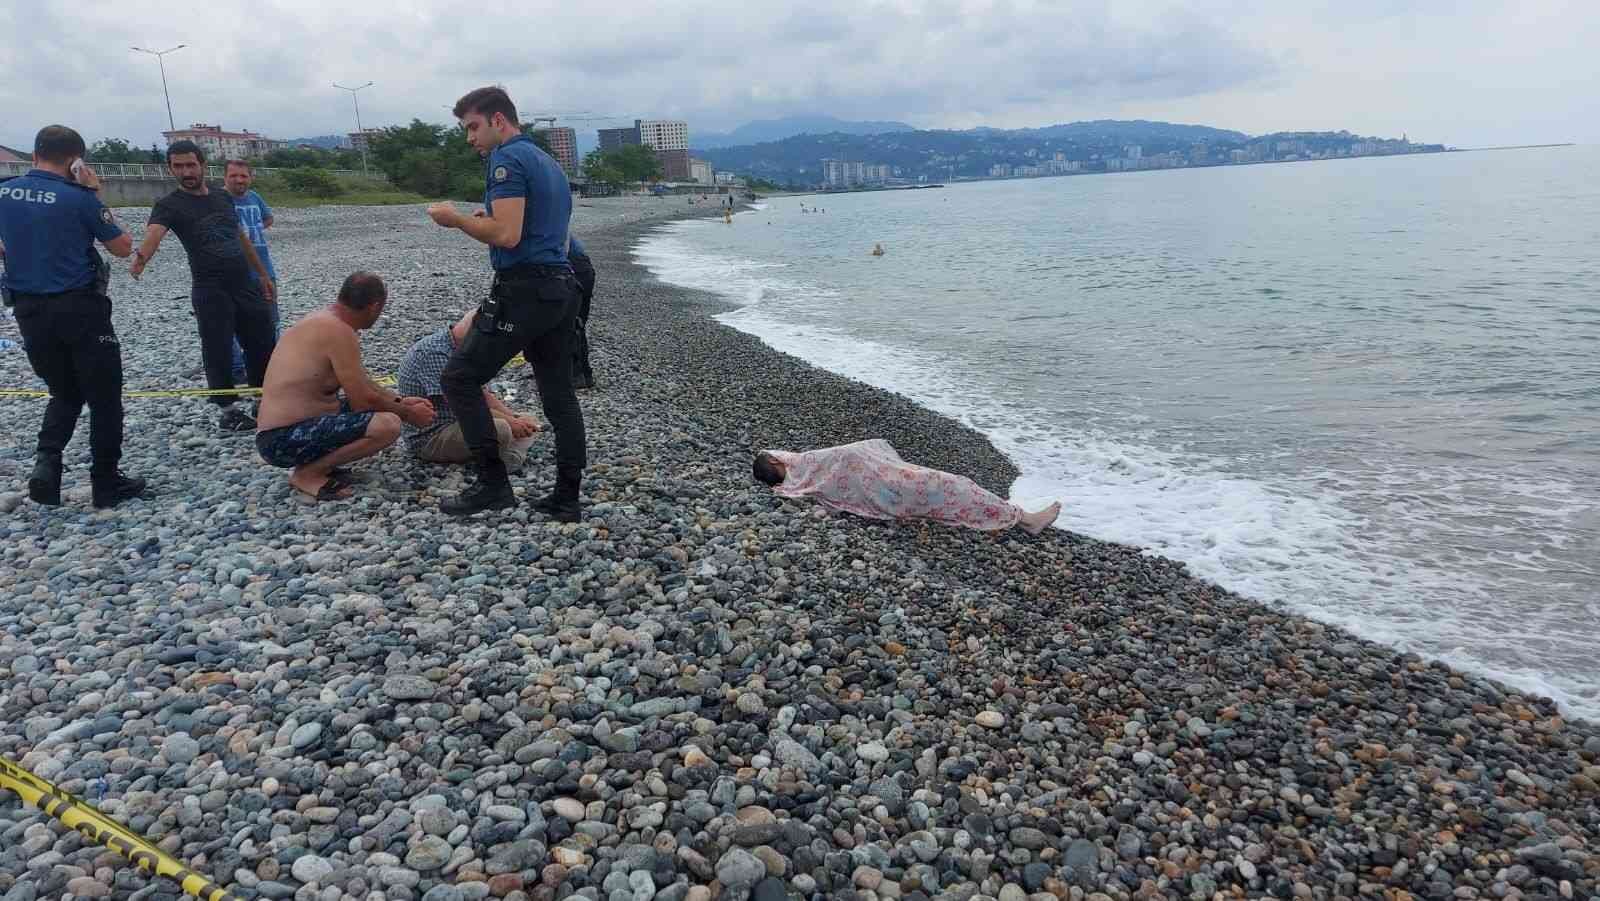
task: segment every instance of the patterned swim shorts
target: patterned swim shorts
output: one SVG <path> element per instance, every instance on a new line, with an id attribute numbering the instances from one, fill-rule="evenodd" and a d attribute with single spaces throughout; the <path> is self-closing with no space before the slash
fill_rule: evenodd
<path id="1" fill-rule="evenodd" d="M 282 468 L 292 468 L 309 464 L 365 436 L 375 411 L 351 412 L 348 402 L 341 402 L 341 413 L 322 415 L 258 433 L 256 437 L 257 449 L 263 460 L 271 465 Z"/>

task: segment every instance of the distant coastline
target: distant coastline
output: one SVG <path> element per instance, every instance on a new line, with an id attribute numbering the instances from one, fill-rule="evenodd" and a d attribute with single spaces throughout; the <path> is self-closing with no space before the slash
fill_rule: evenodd
<path id="1" fill-rule="evenodd" d="M 1420 149 L 1407 153 L 1394 153 L 1331 157 L 1245 161 L 1140 169 L 1108 170 L 1084 170 L 1033 175 L 977 176 L 957 176 L 946 181 L 953 183 L 973 183 L 999 181 L 1025 181 L 1069 177 L 1117 175 L 1169 171 L 1190 171 L 1200 169 L 1216 169 L 1263 165 L 1328 162 L 1459 153 L 1577 146 L 1572 143 L 1509 146 L 1486 148 L 1453 148 L 1445 147 Z M 843 188 L 820 188 L 811 193 L 824 194 L 838 194 L 912 190 L 945 187 L 943 183 L 923 185 L 866 185 Z"/>
<path id="2" fill-rule="evenodd" d="M 1527 144 L 1519 145 L 1504 145 L 1487 147 L 1467 148 L 1451 148 L 1450 152 L 1478 152 L 1538 149 L 1578 146 L 1576 141 L 1556 143 Z"/>

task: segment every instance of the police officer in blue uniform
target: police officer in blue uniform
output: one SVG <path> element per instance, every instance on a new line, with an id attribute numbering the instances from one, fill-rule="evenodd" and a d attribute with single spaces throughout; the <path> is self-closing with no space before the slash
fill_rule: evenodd
<path id="1" fill-rule="evenodd" d="M 576 522 L 580 515 L 580 485 L 586 461 L 585 425 L 573 384 L 572 352 L 581 293 L 567 257 L 572 193 L 560 165 L 521 131 L 511 99 L 501 87 L 484 87 L 468 93 L 453 107 L 470 143 L 487 158 L 485 208 L 468 218 L 448 203 L 432 204 L 427 212 L 439 226 L 459 229 L 490 247 L 490 260 L 495 272 L 489 298 L 480 306 L 473 330 L 454 351 L 440 378 L 444 396 L 459 423 L 477 475 L 472 487 L 440 504 L 443 511 L 455 515 L 471 515 L 484 510 L 510 508 L 515 500 L 482 388 L 520 351 L 532 367 L 546 418 L 555 434 L 557 472 L 554 490 L 534 506 L 559 521 Z"/>
<path id="2" fill-rule="evenodd" d="M 34 169 L 0 186 L 0 242 L 6 249 L 6 283 L 30 364 L 51 392 L 37 442 L 36 464 L 29 480 L 29 495 L 37 504 L 60 505 L 63 455 L 85 403 L 90 409 L 91 482 L 93 506 L 105 509 L 143 493 L 145 480 L 125 476 L 119 469 L 123 436 L 122 363 L 106 288 L 109 270 L 93 245 L 97 240 L 112 254 L 124 258 L 132 252 L 132 241 L 99 198 L 100 179 L 82 162 L 86 144 L 75 130 L 55 124 L 38 131 L 34 147 Z"/>

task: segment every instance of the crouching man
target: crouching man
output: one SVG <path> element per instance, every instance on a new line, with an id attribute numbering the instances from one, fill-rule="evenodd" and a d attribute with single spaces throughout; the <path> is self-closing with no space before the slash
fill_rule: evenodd
<path id="1" fill-rule="evenodd" d="M 376 455 L 397 440 L 403 423 L 425 428 L 434 418 L 433 406 L 426 398 L 397 396 L 375 384 L 362 365 L 358 332 L 372 327 L 380 317 L 387 299 L 385 283 L 372 272 L 355 272 L 345 280 L 334 303 L 303 318 L 283 334 L 273 354 L 264 380 L 256 440 L 258 452 L 267 464 L 292 470 L 288 480 L 296 498 L 310 503 L 348 498 L 354 490 L 336 466 Z"/>
<path id="2" fill-rule="evenodd" d="M 397 372 L 397 387 L 403 394 L 428 398 L 433 404 L 435 419 L 424 428 L 408 424 L 401 429 L 408 450 L 424 462 L 464 464 L 472 459 L 460 425 L 449 405 L 441 385 L 441 375 L 453 352 L 462 345 L 474 324 L 478 311 L 474 308 L 452 325 L 419 340 L 409 349 Z M 487 387 L 483 391 L 497 434 L 498 453 L 508 472 L 519 471 L 526 459 L 535 435 L 542 428 L 536 419 L 513 410 Z"/>

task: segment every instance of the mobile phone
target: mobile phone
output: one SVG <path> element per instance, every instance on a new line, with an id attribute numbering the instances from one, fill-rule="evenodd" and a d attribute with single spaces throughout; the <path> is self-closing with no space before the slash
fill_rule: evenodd
<path id="1" fill-rule="evenodd" d="M 82 158 L 76 158 L 70 166 L 70 171 L 74 179 L 78 179 L 85 164 Z"/>

